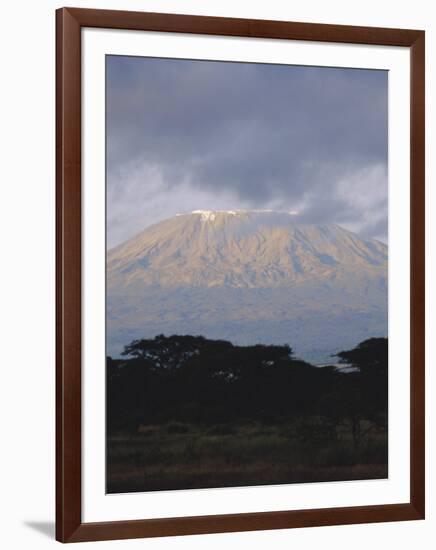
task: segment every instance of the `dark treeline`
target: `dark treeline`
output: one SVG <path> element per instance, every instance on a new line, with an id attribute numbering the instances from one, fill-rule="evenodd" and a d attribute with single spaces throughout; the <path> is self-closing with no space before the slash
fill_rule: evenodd
<path id="1" fill-rule="evenodd" d="M 324 426 L 335 426 L 345 422 L 350 426 L 354 445 L 358 447 L 366 432 L 374 427 L 387 428 L 387 391 L 388 340 L 384 338 L 373 338 L 360 343 L 355 349 L 338 353 L 339 361 L 347 368 L 339 369 L 333 366 L 318 368 L 294 357 L 291 348 L 286 345 L 272 345 L 236 346 L 227 341 L 210 340 L 200 336 L 160 336 L 151 339 L 135 340 L 124 348 L 123 359 L 107 359 L 107 420 L 108 434 L 136 432 L 141 425 L 174 422 L 216 425 L 248 420 L 253 420 L 265 423 L 278 423 L 290 418 L 308 418 L 316 416 L 324 419 Z"/>

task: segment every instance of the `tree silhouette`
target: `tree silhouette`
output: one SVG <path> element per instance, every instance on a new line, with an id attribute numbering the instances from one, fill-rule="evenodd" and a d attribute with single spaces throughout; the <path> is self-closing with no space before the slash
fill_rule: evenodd
<path id="1" fill-rule="evenodd" d="M 122 359 L 107 359 L 107 415 L 109 432 L 120 430 L 137 430 L 140 425 L 155 422 L 185 421 L 207 424 L 235 422 L 239 420 L 256 420 L 260 422 L 276 423 L 288 418 L 308 418 L 315 415 L 326 419 L 326 426 L 337 425 L 342 422 L 348 422 L 356 448 L 360 445 L 369 426 L 385 426 L 387 421 L 387 340 L 382 338 L 367 339 L 352 350 L 342 351 L 338 355 L 342 364 L 354 370 L 345 374 L 335 367 L 317 368 L 293 356 L 292 349 L 287 345 L 268 345 L 238 346 L 223 340 L 210 340 L 201 336 L 179 335 L 166 336 L 159 335 L 152 339 L 138 339 L 125 346 Z M 301 430 L 311 423 L 300 421 Z"/>
<path id="2" fill-rule="evenodd" d="M 145 339 L 135 340 L 125 347 L 122 356 L 129 356 L 148 361 L 157 369 L 165 369 L 170 370 L 181 367 L 194 356 L 206 351 L 210 353 L 226 349 L 233 346 L 230 342 L 217 340 L 213 341 L 207 340 L 201 336 L 184 335 L 184 336 L 175 335 L 168 337 L 161 334 L 152 339 Z"/>
<path id="3" fill-rule="evenodd" d="M 388 399 L 388 340 L 384 338 L 372 338 L 360 343 L 356 348 L 346 351 L 342 351 L 337 354 L 342 364 L 352 369 L 352 371 L 340 375 L 337 379 L 332 392 L 325 397 L 323 405 L 326 415 L 338 422 L 344 421 L 349 423 L 355 448 L 359 448 L 366 435 L 378 426 L 387 427 Z"/>
<path id="4" fill-rule="evenodd" d="M 357 368 L 364 374 L 373 374 L 379 377 L 387 375 L 388 363 L 388 340 L 385 338 L 372 338 L 362 342 L 354 349 L 347 351 L 340 351 L 337 355 L 340 359 L 340 363 L 345 364 Z"/>

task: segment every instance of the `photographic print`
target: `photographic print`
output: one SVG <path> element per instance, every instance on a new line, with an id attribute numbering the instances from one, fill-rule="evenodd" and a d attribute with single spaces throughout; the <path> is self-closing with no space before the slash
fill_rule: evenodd
<path id="1" fill-rule="evenodd" d="M 388 71 L 381 70 L 139 57 L 107 55 L 106 66 L 106 491 L 116 493 L 374 479 L 388 478 Z"/>

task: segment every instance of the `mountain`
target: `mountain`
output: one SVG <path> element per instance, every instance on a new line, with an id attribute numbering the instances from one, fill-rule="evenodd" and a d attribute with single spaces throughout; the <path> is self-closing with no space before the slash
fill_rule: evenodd
<path id="1" fill-rule="evenodd" d="M 210 338 L 224 338 L 239 344 L 264 343 L 289 343 L 300 356 L 313 361 L 328 361 L 331 354 L 356 344 L 369 336 L 387 336 L 387 280 L 388 248 L 383 243 L 373 240 L 363 240 L 357 235 L 337 225 L 312 225 L 298 223 L 298 217 L 293 212 L 255 211 L 207 211 L 203 210 L 177 216 L 151 226 L 135 237 L 109 251 L 107 257 L 107 318 L 108 354 L 118 355 L 125 344 L 137 337 L 153 337 L 157 334 L 201 334 Z"/>

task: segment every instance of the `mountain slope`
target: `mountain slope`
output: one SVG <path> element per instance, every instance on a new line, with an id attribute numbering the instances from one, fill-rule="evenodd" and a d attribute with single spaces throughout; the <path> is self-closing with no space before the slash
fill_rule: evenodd
<path id="1" fill-rule="evenodd" d="M 196 333 L 211 337 L 226 338 L 238 343 L 289 343 L 303 357 L 326 355 L 368 337 L 387 334 L 387 247 L 378 241 L 361 239 L 355 234 L 336 225 L 304 225 L 291 213 L 260 211 L 198 211 L 169 219 L 149 227 L 132 239 L 108 252 L 107 262 L 108 330 L 108 352 L 116 354 L 134 337 L 150 337 L 160 333 Z"/>

